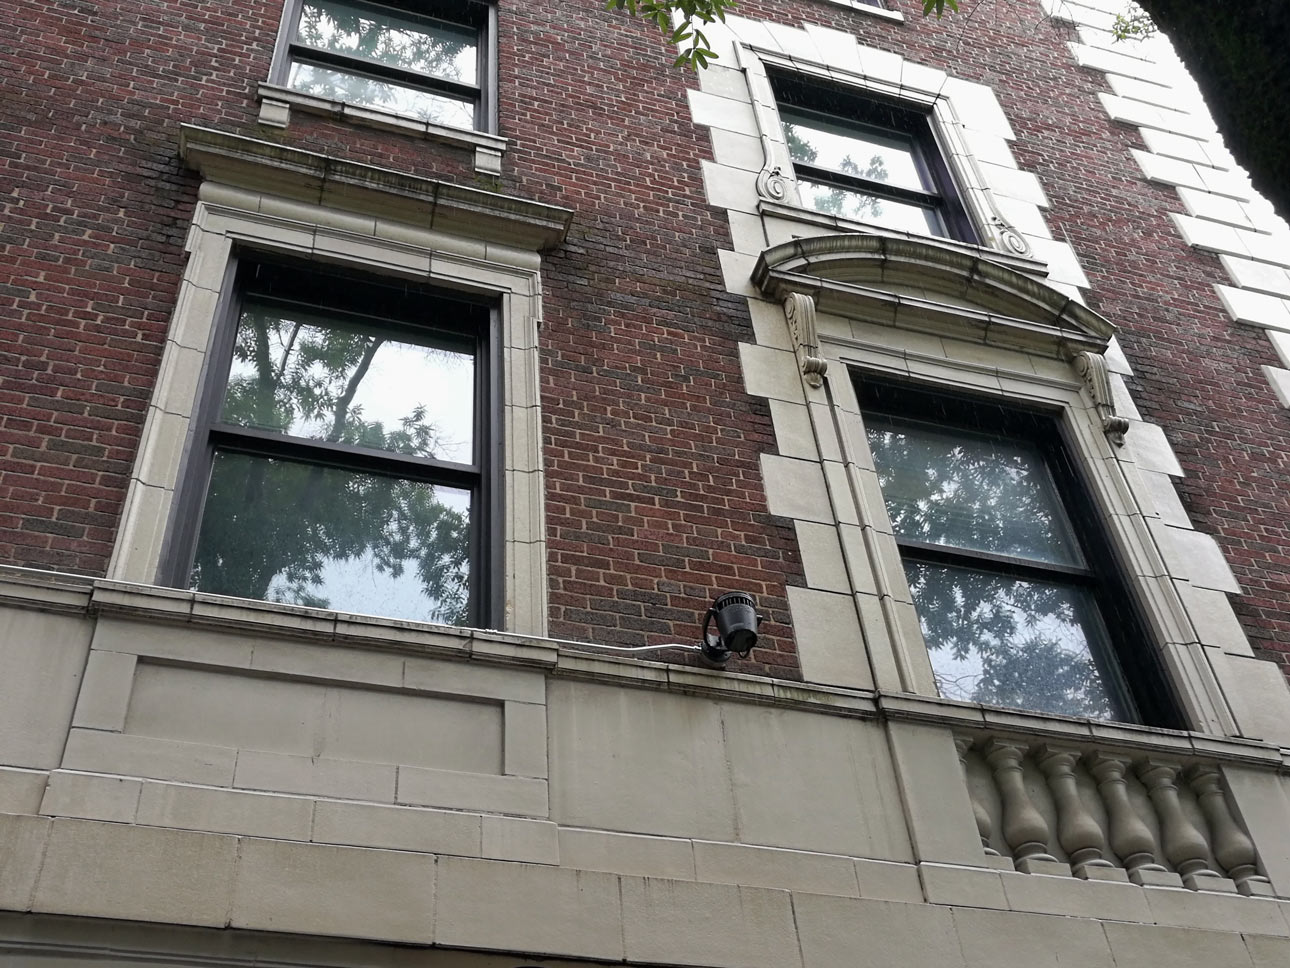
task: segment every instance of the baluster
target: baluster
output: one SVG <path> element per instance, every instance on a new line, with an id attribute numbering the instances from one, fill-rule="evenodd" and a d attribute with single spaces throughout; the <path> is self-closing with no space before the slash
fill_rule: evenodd
<path id="1" fill-rule="evenodd" d="M 1058 841 L 1068 855 L 1072 867 L 1076 874 L 1086 877 L 1085 867 L 1113 867 L 1111 863 L 1104 859 L 1105 841 L 1101 828 L 1080 797 L 1074 767 L 1080 754 L 1078 750 L 1046 745 L 1040 748 L 1037 762 L 1047 779 L 1056 807 L 1058 820 L 1057 831 Z"/>
<path id="2" fill-rule="evenodd" d="M 1097 782 L 1100 794 L 1109 818 L 1109 839 L 1111 847 L 1135 881 L 1143 878 L 1139 872 L 1152 871 L 1164 872 L 1166 868 L 1156 862 L 1153 837 L 1149 828 L 1136 812 L 1128 795 L 1126 776 L 1129 765 L 1125 759 L 1097 751 L 1088 757 L 1089 770 Z"/>
<path id="3" fill-rule="evenodd" d="M 1138 774 L 1145 785 L 1160 822 L 1163 854 L 1186 882 L 1197 876 L 1221 876 L 1208 869 L 1208 846 L 1204 838 L 1183 811 L 1176 782 L 1180 771 L 1178 764 L 1148 759 L 1138 764 Z"/>
<path id="4" fill-rule="evenodd" d="M 1049 831 L 1045 819 L 1034 806 L 1025 789 L 1022 765 L 1024 749 L 1017 745 L 993 738 L 984 748 L 986 759 L 992 768 L 1002 803 L 1002 832 L 1020 868 L 1024 863 L 1042 861 L 1057 862 L 1048 852 Z"/>
<path id="5" fill-rule="evenodd" d="M 1217 767 L 1212 765 L 1195 765 L 1188 768 L 1185 774 L 1210 828 L 1214 858 L 1244 894 L 1268 893 L 1254 885 L 1270 883 L 1267 878 L 1258 874 L 1256 849 L 1251 839 L 1244 831 L 1232 813 L 1223 790 L 1221 774 Z"/>
<path id="6" fill-rule="evenodd" d="M 970 738 L 955 737 L 955 745 L 964 773 L 964 779 L 968 792 L 983 851 L 988 856 L 1000 856 L 998 851 L 990 845 L 990 839 L 992 832 L 992 822 L 987 810 L 974 793 L 969 779 L 966 755 L 973 742 Z"/>

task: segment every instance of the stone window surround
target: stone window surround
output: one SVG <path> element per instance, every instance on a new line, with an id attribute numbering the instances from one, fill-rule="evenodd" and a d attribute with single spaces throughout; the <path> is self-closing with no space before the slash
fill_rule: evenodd
<path id="1" fill-rule="evenodd" d="M 767 72 L 768 67 L 811 80 L 847 86 L 864 95 L 877 95 L 927 112 L 932 136 L 951 175 L 957 195 L 984 245 L 1019 257 L 1031 257 L 1031 245 L 1001 214 L 971 151 L 959 133 L 961 126 L 951 98 L 942 90 L 945 74 L 907 62 L 903 64 L 899 83 L 855 73 L 835 65 L 814 62 L 745 42 L 734 44 L 737 61 L 746 76 L 765 161 L 756 183 L 764 212 L 785 215 L 785 208 L 799 212 L 808 221 L 819 215 L 801 203 L 793 173 L 795 169 L 784 136 L 777 103 Z M 876 227 L 855 221 L 848 227 L 873 233 Z M 904 237 L 920 237 L 899 231 L 877 228 L 881 233 Z"/>
<path id="2" fill-rule="evenodd" d="M 789 589 L 803 675 L 806 681 L 935 697 L 931 666 L 872 461 L 851 376 L 852 369 L 913 380 L 931 388 L 962 389 L 1056 412 L 1067 433 L 1072 460 L 1084 469 L 1091 498 L 1102 513 L 1126 581 L 1132 587 L 1191 729 L 1214 735 L 1258 735 L 1249 716 L 1234 716 L 1225 692 L 1234 682 L 1209 638 L 1197 632 L 1178 586 L 1179 565 L 1143 477 L 1152 444 L 1149 426 L 1116 415 L 1103 358 L 1112 330 L 1110 324 L 1057 291 L 1007 268 L 936 245 L 848 235 L 809 239 L 765 250 L 751 280 L 767 299 L 783 303 L 787 334 L 778 351 L 767 346 L 744 351 L 750 392 L 771 396 L 779 454 L 762 457 L 771 513 L 795 519 L 809 587 Z M 937 292 L 956 290 L 955 277 L 966 300 L 953 305 L 936 299 Z M 776 400 L 805 403 L 795 410 Z"/>
<path id="3" fill-rule="evenodd" d="M 212 333 L 222 300 L 231 293 L 230 257 L 236 246 L 407 278 L 497 297 L 501 316 L 503 385 L 503 561 L 504 629 L 539 636 L 546 631 L 547 595 L 537 338 L 541 317 L 540 251 L 557 243 L 567 229 L 571 211 L 395 173 L 186 125 L 181 140 L 181 155 L 204 176 L 185 248 L 188 255 L 154 391 L 147 413 L 107 577 L 146 585 L 156 582 L 178 507 L 175 496 L 188 450 L 195 445 L 191 424 L 206 375 Z"/>

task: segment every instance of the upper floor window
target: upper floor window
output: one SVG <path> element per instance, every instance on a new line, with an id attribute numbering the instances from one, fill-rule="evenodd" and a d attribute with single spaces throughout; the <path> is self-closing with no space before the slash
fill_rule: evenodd
<path id="1" fill-rule="evenodd" d="M 495 416 L 490 307 L 416 286 L 268 263 L 246 262 L 239 268 L 237 304 L 215 348 L 220 357 L 206 395 L 204 448 L 189 461 L 188 501 L 175 551 L 175 583 L 218 594 L 456 625 L 490 623 L 489 536 L 498 527 L 492 503 L 497 469 L 490 462 Z"/>
<path id="2" fill-rule="evenodd" d="M 864 379 L 857 382 L 868 441 L 939 691 L 945 698 L 1097 719 L 1174 725 L 1175 715 L 1168 688 L 1115 565 L 1097 515 L 1062 442 L 1057 422 L 1046 414 Z"/>
<path id="3" fill-rule="evenodd" d="M 491 6 L 479 2 L 448 3 L 435 0 L 411 0 L 386 4 L 355 0 L 289 0 L 284 29 L 285 49 L 279 51 L 275 74 L 276 81 L 305 94 L 385 111 L 426 122 L 455 128 L 487 130 L 490 126 L 488 71 Z"/>
<path id="4" fill-rule="evenodd" d="M 772 82 L 802 205 L 821 212 L 912 233 L 976 241 L 976 234 L 961 202 L 925 112 L 801 78 L 775 74 Z"/>

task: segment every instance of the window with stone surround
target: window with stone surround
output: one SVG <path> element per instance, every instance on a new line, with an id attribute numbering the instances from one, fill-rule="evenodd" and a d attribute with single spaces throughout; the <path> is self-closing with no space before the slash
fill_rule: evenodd
<path id="1" fill-rule="evenodd" d="M 793 74 L 773 71 L 770 75 L 801 205 L 822 213 L 905 232 L 974 242 L 978 240 L 935 136 L 929 113 L 924 109 Z"/>
<path id="2" fill-rule="evenodd" d="M 288 0 L 272 74 L 273 82 L 299 93 L 330 102 L 341 102 L 449 128 L 484 131 L 495 130 L 492 79 L 495 75 L 490 43 L 495 34 L 495 8 L 483 2 L 450 3 L 425 0 L 385 4 L 358 0 Z"/>
<path id="3" fill-rule="evenodd" d="M 856 390 L 878 481 L 940 695 L 950 699 L 1103 720 L 1175 725 L 1176 715 L 1161 667 L 1146 643 L 1143 624 L 1116 568 L 1104 528 L 1063 439 L 1059 415 L 917 384 L 894 382 L 855 373 Z"/>
<path id="4" fill-rule="evenodd" d="M 180 533 L 172 544 L 169 583 L 218 594 L 454 625 L 495 626 L 494 544 L 493 499 L 498 483 L 493 454 L 497 407 L 495 310 L 485 302 L 424 285 L 256 258 L 241 256 L 232 302 L 216 335 L 198 434 L 181 494 Z"/>

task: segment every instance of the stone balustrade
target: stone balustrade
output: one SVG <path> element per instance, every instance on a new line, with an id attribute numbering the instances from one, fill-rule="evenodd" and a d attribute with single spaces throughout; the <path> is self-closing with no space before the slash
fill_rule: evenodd
<path id="1" fill-rule="evenodd" d="M 1004 736 L 956 735 L 956 743 L 987 865 L 1033 873 L 1066 874 L 1086 879 L 1130 881 L 1134 883 L 1266 896 L 1273 894 L 1269 879 L 1261 874 L 1256 848 L 1232 807 L 1220 764 L 1193 758 Z"/>

